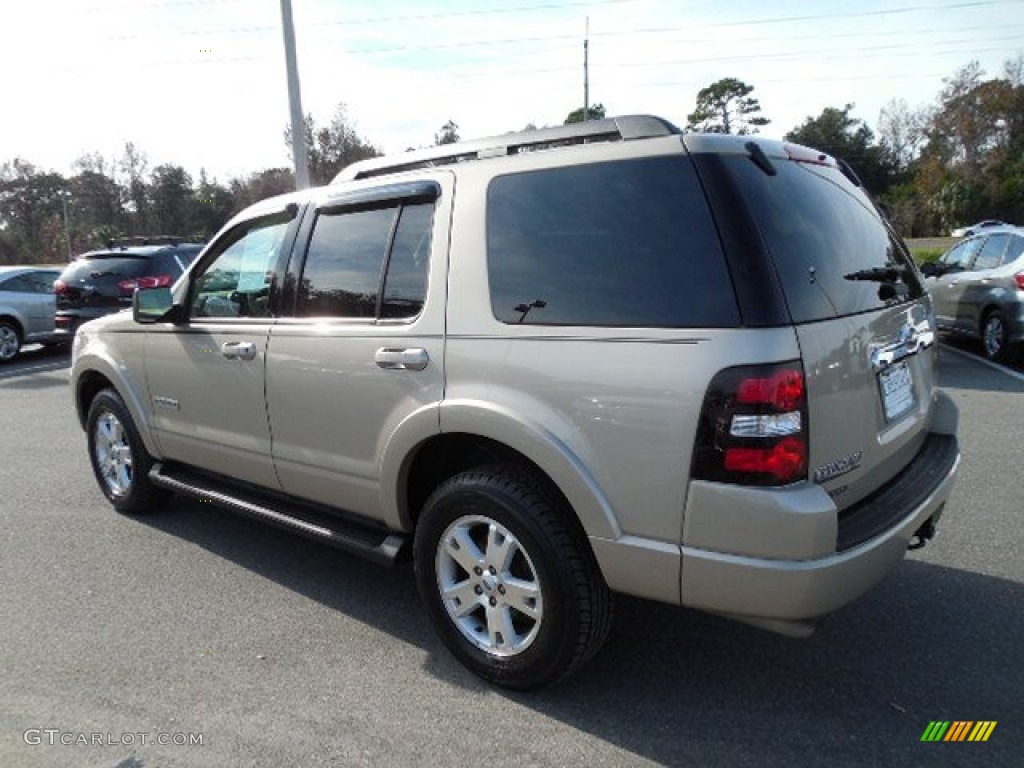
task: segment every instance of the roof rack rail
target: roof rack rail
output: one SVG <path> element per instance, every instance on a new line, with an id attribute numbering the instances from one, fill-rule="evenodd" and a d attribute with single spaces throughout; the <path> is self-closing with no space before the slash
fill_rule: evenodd
<path id="1" fill-rule="evenodd" d="M 474 160 L 586 143 L 632 140 L 680 134 L 680 129 L 662 118 L 646 115 L 628 115 L 548 128 L 517 132 L 481 139 L 436 146 L 394 155 L 360 161 L 344 168 L 330 183 L 360 179 L 416 169 L 447 165 Z"/>
<path id="2" fill-rule="evenodd" d="M 184 243 L 192 242 L 197 243 L 204 243 L 204 238 L 191 238 L 175 235 L 146 235 L 142 236 L 127 236 L 114 238 L 110 238 L 105 241 L 107 248 L 155 245 L 170 245 L 175 246 Z"/>

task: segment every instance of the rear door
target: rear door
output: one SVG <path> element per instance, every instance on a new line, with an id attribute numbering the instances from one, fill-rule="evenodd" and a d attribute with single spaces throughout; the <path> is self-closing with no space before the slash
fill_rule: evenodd
<path id="1" fill-rule="evenodd" d="M 302 257 L 289 268 L 288 281 L 294 310 L 271 329 L 267 358 L 267 399 L 276 470 L 285 492 L 371 516 L 380 515 L 381 458 L 393 433 L 410 418 L 438 432 L 437 409 L 444 393 L 444 329 L 448 231 L 454 183 L 451 173 L 436 172 L 420 180 L 367 187 L 325 199 L 306 217 L 297 247 Z"/>
<path id="2" fill-rule="evenodd" d="M 798 339 L 807 383 L 811 480 L 824 485 L 841 509 L 871 492 L 898 472 L 919 449 L 926 435 L 935 380 L 934 324 L 930 300 L 903 244 L 893 235 L 863 191 L 833 165 L 823 161 L 816 153 L 801 161 L 799 151 L 791 151 L 786 159 L 771 158 L 774 174 L 745 156 L 729 158 L 726 163 L 738 184 L 775 265 Z"/>

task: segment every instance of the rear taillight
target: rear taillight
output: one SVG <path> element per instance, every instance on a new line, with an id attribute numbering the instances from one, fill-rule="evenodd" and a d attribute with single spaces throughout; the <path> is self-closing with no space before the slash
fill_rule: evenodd
<path id="1" fill-rule="evenodd" d="M 70 291 L 69 286 L 62 280 L 59 279 L 54 282 L 53 287 L 54 293 L 57 295 L 67 295 Z"/>
<path id="2" fill-rule="evenodd" d="M 1021 272 L 1014 275 L 1014 279 L 1017 285 L 1019 290 L 1024 290 L 1024 272 Z"/>
<path id="3" fill-rule="evenodd" d="M 165 287 L 171 285 L 173 281 L 172 277 L 168 275 L 160 275 L 156 276 L 145 276 L 122 281 L 118 283 L 118 287 L 122 295 L 130 296 L 138 289 L 161 287 Z"/>
<path id="4" fill-rule="evenodd" d="M 808 438 L 806 386 L 802 366 L 798 361 L 779 364 L 733 367 L 719 372 L 713 379 L 705 395 L 694 453 L 693 478 L 748 485 L 777 486 L 807 480 Z"/>

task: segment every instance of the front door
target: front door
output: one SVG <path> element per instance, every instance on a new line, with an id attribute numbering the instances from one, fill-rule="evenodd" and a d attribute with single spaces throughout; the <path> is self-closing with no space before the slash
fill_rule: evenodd
<path id="1" fill-rule="evenodd" d="M 190 276 L 187 296 L 188 322 L 150 326 L 145 347 L 147 381 L 155 433 L 164 457 L 270 488 L 280 488 L 273 467 L 264 391 L 267 344 L 274 321 L 270 305 L 272 283 L 293 219 L 288 212 L 244 223 L 226 233 L 210 250 Z"/>

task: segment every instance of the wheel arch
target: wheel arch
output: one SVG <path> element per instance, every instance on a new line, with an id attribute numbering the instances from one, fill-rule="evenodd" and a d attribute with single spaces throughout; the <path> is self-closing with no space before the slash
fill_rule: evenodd
<path id="1" fill-rule="evenodd" d="M 122 379 L 106 367 L 97 366 L 81 370 L 76 370 L 73 375 L 73 395 L 78 418 L 81 428 L 86 429 L 90 405 L 98 393 L 108 388 L 116 392 L 124 403 L 148 452 L 155 457 L 159 456 L 158 446 L 150 430 L 143 405 L 138 399 L 132 387 L 126 385 Z"/>
<path id="2" fill-rule="evenodd" d="M 450 477 L 474 466 L 504 462 L 520 464 L 545 479 L 575 513 L 574 517 L 585 536 L 614 540 L 621 536 L 621 529 L 608 501 L 583 461 L 566 442 L 542 426 L 487 403 L 448 403 L 442 404 L 440 422 L 435 422 L 432 435 L 420 437 L 415 443 L 392 439 L 384 456 L 381 487 L 391 497 L 382 499 L 388 513 L 406 530 L 414 529 L 419 510 L 432 489 Z M 399 455 L 396 444 L 408 445 Z"/>

